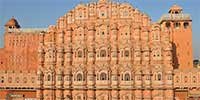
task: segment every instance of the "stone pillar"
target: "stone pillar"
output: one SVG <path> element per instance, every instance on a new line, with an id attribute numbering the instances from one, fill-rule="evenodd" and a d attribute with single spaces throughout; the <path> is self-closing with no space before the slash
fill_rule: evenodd
<path id="1" fill-rule="evenodd" d="M 62 88 L 63 90 L 63 86 L 64 80 L 63 82 L 64 77 L 63 72 L 64 68 L 63 64 L 64 66 L 64 32 L 62 31 L 58 33 L 58 43 L 57 50 L 57 54 L 56 67 L 57 65 L 56 72 L 56 100 L 61 100 L 65 97 L 63 97 L 63 93 Z"/>
<path id="2" fill-rule="evenodd" d="M 94 41 L 95 39 L 95 24 L 93 23 L 89 23 L 87 27 L 88 29 L 88 36 L 87 41 L 88 43 Z"/>
<path id="3" fill-rule="evenodd" d="M 142 78 L 143 80 L 142 75 L 142 74 L 141 70 L 138 70 L 135 74 L 135 79 L 134 77 L 135 81 L 135 85 L 136 89 L 141 89 L 143 84 L 142 85 L 143 81 Z"/>
<path id="4" fill-rule="evenodd" d="M 115 47 L 111 54 L 111 71 L 112 69 L 111 78 L 111 86 L 113 89 L 117 89 L 118 87 L 118 83 L 119 85 L 118 80 L 118 69 L 117 60 L 117 56 L 116 52 L 117 54 L 117 50 Z"/>
<path id="5" fill-rule="evenodd" d="M 63 73 L 60 69 L 59 71 L 59 67 L 58 70 L 56 73 L 56 100 L 61 100 L 65 97 L 63 97 L 63 93 L 62 88 L 63 90 Z"/>
<path id="6" fill-rule="evenodd" d="M 134 33 L 133 37 L 136 42 L 139 42 L 141 37 L 140 34 L 141 34 L 141 30 L 139 26 L 138 25 L 134 27 Z"/>
<path id="7" fill-rule="evenodd" d="M 151 88 L 151 71 L 147 69 L 147 70 L 144 71 L 143 82 L 143 87 L 149 89 Z M 146 68 L 148 68 L 147 66 Z"/>
<path id="8" fill-rule="evenodd" d="M 93 65 L 89 65 L 87 69 L 88 73 L 87 74 L 87 89 L 88 87 L 87 96 L 87 100 L 94 100 L 95 98 L 95 89 L 94 91 L 95 86 L 95 82 L 94 71 L 94 67 L 93 66 L 95 65 L 91 66 Z"/>
<path id="9" fill-rule="evenodd" d="M 117 33 L 118 29 L 117 27 L 118 27 L 116 23 L 113 23 L 111 26 L 111 38 L 110 39 L 112 40 L 110 40 L 112 44 L 116 42 L 117 44 L 117 41 L 116 41 L 118 38 L 118 31 Z"/>
<path id="10" fill-rule="evenodd" d="M 71 27 L 69 27 L 71 26 L 67 27 L 66 33 L 64 39 L 65 50 L 63 51 L 65 52 L 64 59 L 65 59 L 64 62 L 64 84 L 63 88 L 64 88 L 63 94 L 64 100 L 72 100 L 72 92 L 71 88 L 72 80 L 72 44 L 71 46 L 72 40 L 72 31 L 73 31 Z"/>
<path id="11" fill-rule="evenodd" d="M 112 87 L 111 94 L 112 100 L 118 100 L 119 98 L 119 94 L 118 87 L 119 89 L 118 76 L 118 71 L 117 67 L 118 69 L 117 65 L 112 65 L 112 71 L 111 75 L 112 73 L 111 78 L 111 89 Z"/>
<path id="12" fill-rule="evenodd" d="M 142 61 L 142 65 L 146 67 L 149 67 L 150 61 L 150 52 L 149 47 L 147 43 L 143 43 L 142 46 L 142 57 L 141 55 L 142 60 L 140 61 Z"/>
<path id="13" fill-rule="evenodd" d="M 65 29 L 64 40 L 65 45 L 69 46 L 70 44 L 71 46 L 72 38 L 72 34 L 73 30 L 72 27 L 68 26 L 66 30 Z"/>
<path id="14" fill-rule="evenodd" d="M 37 81 L 37 86 L 36 97 L 38 100 L 42 100 L 43 96 L 43 93 L 41 89 L 43 86 L 43 75 L 41 70 L 38 70 L 37 73 L 38 80 Z"/>
<path id="15" fill-rule="evenodd" d="M 39 37 L 39 41 L 38 54 L 38 63 L 37 78 L 38 78 L 37 81 L 37 87 L 36 96 L 37 100 L 43 100 L 43 91 L 40 89 L 43 87 L 44 75 L 43 74 L 44 60 L 45 55 L 44 50 L 44 46 L 43 48 L 44 44 L 44 33 L 42 33 L 44 32 L 40 33 Z"/>
<path id="16" fill-rule="evenodd" d="M 148 27 L 150 25 L 149 18 L 145 13 L 142 17 L 142 21 L 144 21 L 142 23 L 144 27 Z"/>
<path id="17" fill-rule="evenodd" d="M 118 62 L 118 51 L 117 53 L 118 49 L 117 41 L 118 37 L 117 28 L 117 24 L 115 23 L 114 22 L 111 26 L 111 39 L 110 37 L 111 45 L 111 49 L 112 47 L 111 52 L 111 64 L 110 62 L 112 72 L 111 75 L 111 85 L 112 89 L 113 89 L 111 94 L 113 98 L 114 96 L 114 98 L 116 97 L 112 94 L 115 93 L 119 92 L 117 91 L 118 85 L 118 64 L 117 66 Z"/>
<path id="18" fill-rule="evenodd" d="M 65 79 L 64 82 L 68 81 L 66 80 L 71 81 L 71 74 L 72 76 L 71 72 L 72 68 L 71 70 L 72 66 L 72 48 L 70 45 L 69 47 L 65 47 L 65 55 L 64 68 Z M 66 77 L 67 75 L 67 79 Z"/>
<path id="19" fill-rule="evenodd" d="M 88 36 L 87 41 L 88 51 L 88 55 L 87 59 L 88 57 L 87 66 L 88 66 L 87 69 L 87 89 L 88 87 L 87 96 L 87 100 L 94 100 L 95 98 L 95 90 L 94 92 L 95 84 L 95 79 L 94 75 L 95 71 L 94 73 L 95 69 L 94 71 L 95 63 L 95 55 L 94 51 L 95 53 L 94 49 L 95 50 L 94 46 L 94 42 L 95 36 L 94 38 L 95 32 L 95 28 L 93 23 L 89 23 L 87 27 L 88 27 Z"/>
<path id="20" fill-rule="evenodd" d="M 66 79 L 70 81 L 72 80 L 70 80 L 71 76 L 71 72 L 72 58 L 72 34 L 73 30 L 72 27 L 68 26 L 65 32 L 64 37 L 64 55 L 65 53 L 64 58 L 64 72 L 66 77 L 66 74 L 68 78 Z M 65 79 L 64 82 L 66 81 Z"/>
<path id="21" fill-rule="evenodd" d="M 88 27 L 88 34 L 87 43 L 88 55 L 87 59 L 88 57 L 87 65 L 93 65 L 95 62 L 95 46 L 94 48 L 95 44 L 94 42 L 95 40 L 95 25 L 93 23 L 89 23 L 87 27 Z"/>
<path id="22" fill-rule="evenodd" d="M 64 68 L 63 63 L 64 65 L 63 61 L 64 61 L 62 57 L 63 57 L 63 52 L 60 52 L 63 50 L 58 50 L 57 57 L 57 63 L 56 76 L 56 88 L 58 89 L 62 89 L 63 88 L 63 84 L 64 80 L 63 82 L 63 75 L 64 77 L 63 72 Z"/>
<path id="23" fill-rule="evenodd" d="M 141 54 L 141 44 L 139 42 L 135 44 L 134 53 L 134 60 L 133 64 L 136 65 L 141 65 L 141 59 L 142 61 L 141 57 L 142 59 Z"/>
<path id="24" fill-rule="evenodd" d="M 63 88 L 63 70 L 62 72 L 59 68 L 56 72 L 56 80 L 55 78 L 56 82 L 56 88 L 61 89 Z"/>

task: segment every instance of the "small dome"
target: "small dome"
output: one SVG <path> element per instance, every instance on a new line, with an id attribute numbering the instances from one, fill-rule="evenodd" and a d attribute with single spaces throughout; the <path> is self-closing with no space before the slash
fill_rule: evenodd
<path id="1" fill-rule="evenodd" d="M 182 7 L 178 5 L 174 5 L 170 8 L 169 13 L 173 11 L 182 11 Z"/>
<path id="2" fill-rule="evenodd" d="M 178 5 L 174 5 L 169 9 L 173 9 L 180 10 L 182 9 L 182 7 Z"/>
<path id="3" fill-rule="evenodd" d="M 20 28 L 20 26 L 17 21 L 13 16 L 5 25 L 5 27 L 11 27 L 16 28 Z"/>
<path id="4" fill-rule="evenodd" d="M 108 0 L 99 0 L 99 3 L 104 3 L 108 2 Z"/>

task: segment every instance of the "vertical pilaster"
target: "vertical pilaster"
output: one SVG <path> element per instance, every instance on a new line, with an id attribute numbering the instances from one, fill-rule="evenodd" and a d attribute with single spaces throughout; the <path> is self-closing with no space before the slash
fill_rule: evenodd
<path id="1" fill-rule="evenodd" d="M 43 91 L 42 90 L 44 78 L 43 72 L 44 64 L 45 58 L 44 60 L 45 55 L 44 50 L 44 33 L 42 33 L 44 32 L 40 33 L 39 37 L 39 41 L 38 54 L 38 63 L 37 78 L 38 76 L 37 81 L 37 85 L 36 96 L 37 100 L 43 100 Z"/>
<path id="2" fill-rule="evenodd" d="M 65 47 L 64 53 L 65 51 L 64 60 L 64 81 L 63 79 L 64 83 L 64 91 L 63 96 L 64 94 L 64 100 L 72 100 L 72 92 L 71 88 L 72 80 L 72 31 L 73 33 L 72 27 L 68 26 L 66 32 L 64 36 L 64 46 L 65 44 L 64 49 Z"/>
<path id="3" fill-rule="evenodd" d="M 87 76 L 87 89 L 88 87 L 87 94 L 87 100 L 94 100 L 95 98 L 95 89 L 94 91 L 95 85 L 95 68 L 94 70 L 95 62 L 95 51 L 94 42 L 95 36 L 94 38 L 95 32 L 95 27 L 93 23 L 89 23 L 87 27 L 88 27 L 88 34 L 87 43 L 88 49 L 87 64 L 87 73 L 88 71 Z"/>
<path id="4" fill-rule="evenodd" d="M 57 52 L 56 52 L 57 54 L 56 67 L 57 65 L 56 70 L 56 81 L 55 79 L 56 83 L 56 100 L 62 100 L 64 98 L 63 95 L 63 90 L 62 92 L 63 86 L 63 84 L 64 80 L 63 82 L 64 76 L 63 78 L 64 74 L 63 76 L 64 66 L 64 31 L 59 31 L 61 32 L 57 33 L 57 40 L 58 38 L 57 47 Z"/>
<path id="5" fill-rule="evenodd" d="M 118 24 L 114 23 L 111 25 L 111 39 L 110 37 L 111 45 L 111 61 L 110 63 L 112 72 L 111 75 L 111 87 L 115 90 L 112 90 L 116 93 L 117 91 L 116 90 L 118 87 L 118 47 L 117 40 L 118 38 L 117 25 Z"/>

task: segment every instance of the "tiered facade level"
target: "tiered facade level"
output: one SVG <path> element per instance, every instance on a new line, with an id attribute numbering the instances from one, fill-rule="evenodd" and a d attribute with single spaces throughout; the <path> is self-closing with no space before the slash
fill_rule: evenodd
<path id="1" fill-rule="evenodd" d="M 5 26 L 5 47 L 0 50 L 1 57 L 0 74 L 0 94 L 4 97 L 0 97 L 0 99 L 23 100 L 37 99 L 38 100 L 173 100 L 198 99 L 200 90 L 200 70 L 192 68 L 192 42 L 191 20 L 190 16 L 182 12 L 182 8 L 176 5 L 171 7 L 168 14 L 163 16 L 160 21 L 156 23 L 152 23 L 150 18 L 145 14 L 141 12 L 127 3 L 109 2 L 106 0 L 100 0 L 97 2 L 91 2 L 87 4 L 80 4 L 63 16 L 58 19 L 56 26 L 51 26 L 47 29 L 21 29 L 17 21 L 13 17 Z"/>

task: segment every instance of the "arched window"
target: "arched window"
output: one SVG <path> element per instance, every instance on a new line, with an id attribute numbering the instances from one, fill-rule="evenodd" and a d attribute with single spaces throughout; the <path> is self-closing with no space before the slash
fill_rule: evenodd
<path id="1" fill-rule="evenodd" d="M 8 79 L 8 83 L 12 83 L 12 77 L 9 77 Z"/>
<path id="2" fill-rule="evenodd" d="M 154 33 L 153 34 L 153 40 L 159 40 L 160 38 L 160 33 L 156 32 Z"/>
<path id="3" fill-rule="evenodd" d="M 141 80 L 141 76 L 137 76 L 137 80 L 140 81 Z"/>
<path id="4" fill-rule="evenodd" d="M 103 35 L 106 33 L 102 32 L 102 36 Z"/>
<path id="5" fill-rule="evenodd" d="M 81 96 L 77 96 L 77 100 L 81 100 Z"/>
<path id="6" fill-rule="evenodd" d="M 130 76 L 127 72 L 125 75 L 125 79 L 124 77 L 125 81 L 130 81 Z"/>
<path id="7" fill-rule="evenodd" d="M 100 57 L 106 57 L 106 50 L 101 50 L 100 53 Z"/>
<path id="8" fill-rule="evenodd" d="M 4 83 L 4 77 L 1 77 L 1 83 Z"/>
<path id="9" fill-rule="evenodd" d="M 163 75 L 159 74 L 156 76 L 158 77 L 158 81 L 161 81 L 162 80 L 162 76 Z"/>
<path id="10" fill-rule="evenodd" d="M 146 75 L 146 80 L 150 80 L 151 78 L 151 76 L 149 74 L 147 77 Z"/>
<path id="11" fill-rule="evenodd" d="M 180 23 L 175 23 L 174 26 L 177 30 L 180 26 Z"/>
<path id="12" fill-rule="evenodd" d="M 31 80 L 32 83 L 36 82 L 35 81 L 35 77 L 32 77 Z"/>
<path id="13" fill-rule="evenodd" d="M 24 77 L 23 82 L 26 83 L 27 83 L 27 79 L 28 78 Z"/>
<path id="14" fill-rule="evenodd" d="M 16 78 L 16 83 L 19 83 L 19 77 Z"/>
<path id="15" fill-rule="evenodd" d="M 51 75 L 48 75 L 47 77 L 47 81 L 51 81 Z"/>
<path id="16" fill-rule="evenodd" d="M 83 79 L 83 77 L 81 73 L 80 73 L 78 74 L 77 75 L 77 81 L 82 81 Z"/>
<path id="17" fill-rule="evenodd" d="M 179 83 L 179 78 L 180 77 L 176 76 L 176 83 Z"/>
<path id="18" fill-rule="evenodd" d="M 107 77 L 106 73 L 101 73 L 100 76 L 100 80 L 106 80 L 107 78 Z"/>
<path id="19" fill-rule="evenodd" d="M 82 51 L 80 49 L 78 52 L 78 57 L 81 58 L 82 56 Z"/>
<path id="20" fill-rule="evenodd" d="M 62 81 L 62 76 L 59 75 L 58 77 L 58 81 Z"/>
<path id="21" fill-rule="evenodd" d="M 172 80 L 172 75 L 169 75 L 168 78 L 168 80 Z"/>
<path id="22" fill-rule="evenodd" d="M 193 76 L 193 83 L 196 83 L 196 76 Z"/>
<path id="23" fill-rule="evenodd" d="M 125 17 L 128 16 L 129 13 L 126 9 L 123 13 L 124 18 Z"/>
<path id="24" fill-rule="evenodd" d="M 125 100 L 129 100 L 129 96 L 125 96 Z"/>
<path id="25" fill-rule="evenodd" d="M 153 56 L 154 60 L 158 60 L 159 59 L 160 61 L 161 53 L 161 49 L 157 48 L 156 49 L 152 51 Z"/>
<path id="26" fill-rule="evenodd" d="M 167 28 L 170 28 L 171 24 L 170 26 L 170 22 L 167 22 L 166 25 Z"/>
<path id="27" fill-rule="evenodd" d="M 189 25 L 189 23 L 187 22 L 184 23 L 184 28 L 187 29 Z"/>
<path id="28" fill-rule="evenodd" d="M 125 57 L 129 57 L 129 51 L 127 50 L 126 49 L 124 53 Z"/>
<path id="29" fill-rule="evenodd" d="M 188 81 L 188 77 L 186 75 L 184 78 L 184 82 L 187 83 Z"/>
<path id="30" fill-rule="evenodd" d="M 123 51 L 121 51 L 121 57 L 123 57 Z"/>
<path id="31" fill-rule="evenodd" d="M 70 95 L 66 95 L 66 100 L 72 100 L 72 97 Z"/>

